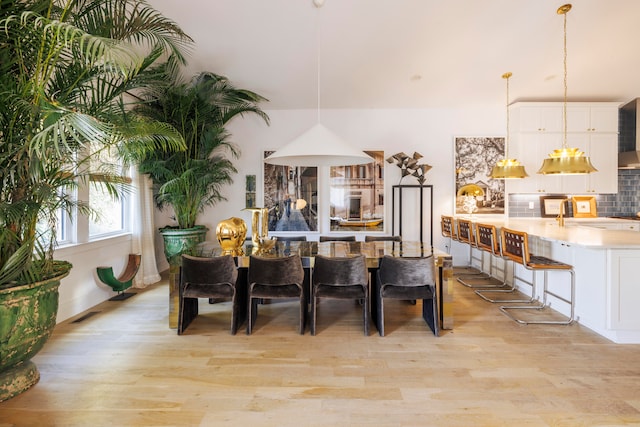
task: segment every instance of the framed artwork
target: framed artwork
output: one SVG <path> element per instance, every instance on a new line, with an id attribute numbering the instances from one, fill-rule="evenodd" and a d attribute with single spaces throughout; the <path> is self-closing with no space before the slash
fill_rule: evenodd
<path id="1" fill-rule="evenodd" d="M 458 190 L 464 186 L 470 184 L 478 185 L 482 190 L 484 194 L 476 196 L 474 214 L 503 214 L 505 209 L 505 180 L 488 178 L 495 163 L 504 157 L 505 137 L 454 137 L 454 147 L 455 193 L 458 194 Z M 468 197 L 459 197 L 455 196 L 455 214 L 467 214 L 469 207 L 463 204 L 469 203 Z"/>
<path id="2" fill-rule="evenodd" d="M 574 217 L 597 217 L 596 200 L 594 196 L 574 196 L 572 199 L 572 203 L 573 207 Z"/>
<path id="3" fill-rule="evenodd" d="M 364 151 L 373 158 L 374 162 L 362 165 L 330 167 L 330 231 L 364 231 L 371 232 L 384 231 L 384 151 Z"/>
<path id="4" fill-rule="evenodd" d="M 264 163 L 264 207 L 268 209 L 268 231 L 293 231 L 298 232 L 317 231 L 318 216 L 317 193 L 318 178 L 317 167 L 298 167 L 274 165 Z M 264 159 L 274 151 L 264 151 Z"/>
<path id="5" fill-rule="evenodd" d="M 245 208 L 249 208 L 256 207 L 256 175 L 246 175 L 245 180 Z"/>
<path id="6" fill-rule="evenodd" d="M 546 217 L 546 218 L 559 216 L 560 212 L 561 206 L 564 204 L 564 216 L 567 217 L 569 216 L 569 211 L 568 198 L 565 196 L 540 196 L 540 201 L 541 217 Z"/>

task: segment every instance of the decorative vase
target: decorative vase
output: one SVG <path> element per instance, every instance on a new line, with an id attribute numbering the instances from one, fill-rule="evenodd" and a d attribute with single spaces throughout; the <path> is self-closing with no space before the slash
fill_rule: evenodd
<path id="1" fill-rule="evenodd" d="M 252 241 L 253 245 L 258 246 L 260 245 L 262 241 L 266 240 L 268 235 L 268 208 L 252 207 L 254 208 L 246 208 L 242 210 L 252 211 Z"/>
<path id="2" fill-rule="evenodd" d="M 245 221 L 236 217 L 231 217 L 219 223 L 216 228 L 216 233 L 223 255 L 227 255 L 240 256 L 244 254 L 242 247 L 246 237 L 247 229 Z"/>
<path id="3" fill-rule="evenodd" d="M 55 269 L 60 272 L 54 277 L 35 283 L 0 289 L 0 402 L 7 400 L 27 390 L 39 381 L 40 375 L 36 366 L 30 359 L 40 351 L 51 335 L 56 324 L 59 295 L 58 291 L 61 279 L 67 276 L 71 268 L 71 264 L 57 260 Z"/>
<path id="4" fill-rule="evenodd" d="M 182 254 L 194 254 L 196 246 L 204 241 L 208 230 L 205 226 L 196 226 L 188 229 L 182 229 L 174 227 L 164 227 L 159 230 L 163 237 L 164 243 L 164 251 L 166 258 L 169 263 L 169 327 L 176 330 L 178 326 L 179 282 L 181 259 Z"/>

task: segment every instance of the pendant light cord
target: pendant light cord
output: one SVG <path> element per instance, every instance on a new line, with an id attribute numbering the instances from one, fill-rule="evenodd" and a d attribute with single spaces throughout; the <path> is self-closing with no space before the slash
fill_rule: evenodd
<path id="1" fill-rule="evenodd" d="M 564 19 L 564 24 L 563 31 L 564 35 L 563 52 L 563 60 L 564 72 L 563 79 L 564 93 L 563 116 L 563 149 L 567 149 L 567 14 L 568 10 L 563 13 Z"/>
<path id="2" fill-rule="evenodd" d="M 507 112 L 506 117 L 506 129 L 507 131 L 505 145 L 505 159 L 509 159 L 509 153 L 510 131 L 510 123 L 509 100 L 509 78 L 513 75 L 510 71 L 501 76 L 506 79 L 506 108 Z"/>
<path id="3" fill-rule="evenodd" d="M 320 21 L 320 9 L 323 4 L 315 3 L 317 11 L 316 18 L 316 55 L 317 69 L 316 73 L 317 85 L 317 119 L 318 125 L 320 122 L 320 70 L 321 66 L 320 43 L 321 36 Z"/>

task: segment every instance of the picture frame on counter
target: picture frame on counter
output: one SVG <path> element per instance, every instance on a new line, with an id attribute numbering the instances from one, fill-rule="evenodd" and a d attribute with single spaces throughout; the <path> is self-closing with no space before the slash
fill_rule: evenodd
<path id="1" fill-rule="evenodd" d="M 597 211 L 596 198 L 593 196 L 574 196 L 572 199 L 572 205 L 573 209 L 574 217 L 579 218 L 588 218 L 597 217 Z"/>
<path id="2" fill-rule="evenodd" d="M 557 217 L 560 213 L 561 205 L 564 204 L 564 216 L 566 217 L 570 216 L 569 213 L 569 207 L 568 200 L 567 196 L 557 195 L 559 196 L 540 196 L 541 217 L 546 218 Z"/>

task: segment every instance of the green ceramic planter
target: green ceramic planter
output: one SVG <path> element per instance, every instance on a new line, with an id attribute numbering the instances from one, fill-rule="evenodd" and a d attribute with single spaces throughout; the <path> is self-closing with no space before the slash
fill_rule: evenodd
<path id="1" fill-rule="evenodd" d="M 37 383 L 40 377 L 37 367 L 30 360 L 45 344 L 51 335 L 56 324 L 60 280 L 68 275 L 71 265 L 67 263 L 60 263 L 62 272 L 58 276 L 41 282 L 3 289 L 0 289 L 0 402 L 7 400 L 25 391 Z"/>
<path id="2" fill-rule="evenodd" d="M 181 254 L 193 254 L 194 248 L 200 243 L 204 242 L 208 229 L 203 226 L 198 226 L 188 229 L 182 229 L 170 227 L 161 228 L 160 231 L 164 240 L 164 252 L 169 264 L 169 327 L 175 329 L 178 327 L 178 319 L 179 277 Z"/>

